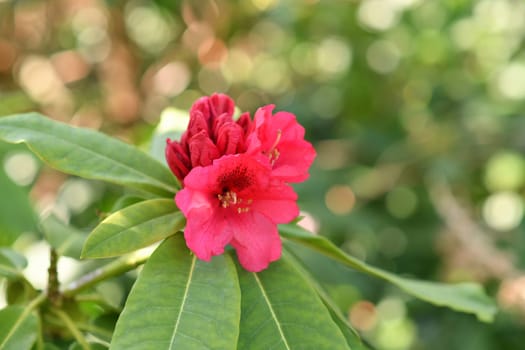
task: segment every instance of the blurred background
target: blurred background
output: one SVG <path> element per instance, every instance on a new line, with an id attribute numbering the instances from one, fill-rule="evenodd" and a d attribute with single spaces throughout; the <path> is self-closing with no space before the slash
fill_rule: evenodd
<path id="1" fill-rule="evenodd" d="M 271 103 L 298 116 L 318 154 L 308 182 L 296 186 L 305 218 L 301 224 L 328 237 L 354 256 L 393 272 L 423 279 L 451 282 L 470 281 L 482 282 L 501 309 L 494 324 L 479 323 L 475 318 L 414 300 L 395 288 L 313 256 L 312 269 L 327 285 L 330 293 L 365 339 L 379 350 L 438 349 L 484 350 L 522 349 L 525 342 L 525 234 L 523 221 L 525 186 L 525 3 L 517 0 L 371 0 L 355 1 L 333 0 L 156 1 L 88 0 L 20 1 L 0 0 L 0 115 L 37 110 L 56 120 L 102 131 L 148 150 L 152 133 L 160 120 L 171 123 L 199 97 L 221 91 L 233 96 L 240 110 L 254 112 L 257 107 Z M 107 184 L 67 177 L 44 166 L 25 147 L 0 144 L 0 245 L 11 245 L 21 232 L 37 232 L 36 218 L 49 210 L 83 231 L 90 229 L 113 204 L 123 191 Z M 42 250 L 28 251 L 35 286 L 46 281 L 45 275 L 33 261 Z M 25 248 L 23 236 L 14 243 Z"/>

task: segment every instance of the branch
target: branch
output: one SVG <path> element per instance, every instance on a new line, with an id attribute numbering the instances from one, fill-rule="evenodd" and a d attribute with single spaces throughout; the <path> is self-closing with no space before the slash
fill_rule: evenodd
<path id="1" fill-rule="evenodd" d="M 67 297 L 71 297 L 88 288 L 93 286 L 101 281 L 117 276 L 132 270 L 141 265 L 149 258 L 150 251 L 139 250 L 139 251 L 123 256 L 116 260 L 83 276 L 70 284 L 62 291 L 62 294 Z"/>

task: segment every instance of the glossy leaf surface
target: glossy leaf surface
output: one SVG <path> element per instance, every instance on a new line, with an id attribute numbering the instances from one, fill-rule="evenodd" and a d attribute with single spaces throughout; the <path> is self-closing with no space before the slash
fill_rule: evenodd
<path id="1" fill-rule="evenodd" d="M 210 263 L 198 260 L 191 254 L 186 246 L 182 235 L 176 235 L 165 240 L 156 250 L 145 265 L 128 298 L 125 308 L 118 321 L 110 349 L 236 349 L 239 328 L 240 310 L 240 293 L 236 270 L 230 256 L 226 254 L 213 258 Z"/>
<path id="2" fill-rule="evenodd" d="M 112 214 L 102 221 L 87 238 L 82 253 L 82 258 L 101 258 L 117 256 L 145 247 L 175 233 L 184 226 L 185 220 L 183 215 L 177 208 L 172 199 L 166 199 L 161 198 L 138 202 Z"/>
<path id="3" fill-rule="evenodd" d="M 118 140 L 92 130 L 73 127 L 53 120 L 36 113 L 9 116 L 0 118 L 0 139 L 12 143 L 26 143 L 44 162 L 60 171 L 90 179 L 96 179 L 130 187 L 140 190 L 162 195 L 167 195 L 176 191 L 177 187 L 175 178 L 171 173 L 168 168 L 145 153 L 134 147 Z"/>
<path id="4" fill-rule="evenodd" d="M 284 257 L 271 264 L 269 268 L 259 273 L 251 273 L 239 267 L 239 278 L 242 294 L 242 304 L 241 327 L 238 349 L 342 349 L 350 349 L 347 345 L 345 338 L 338 327 L 333 321 L 328 311 L 321 300 L 309 284 L 305 281 L 297 270 Z"/>

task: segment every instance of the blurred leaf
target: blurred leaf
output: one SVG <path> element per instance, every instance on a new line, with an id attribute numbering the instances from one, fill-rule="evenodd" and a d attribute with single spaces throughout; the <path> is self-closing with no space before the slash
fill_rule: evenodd
<path id="1" fill-rule="evenodd" d="M 0 118 L 0 139 L 13 143 L 25 143 L 43 160 L 51 166 L 63 172 L 91 179 L 102 180 L 165 196 L 176 191 L 177 187 L 175 178 L 167 168 L 146 154 L 134 147 L 103 134 L 87 129 L 77 128 L 57 122 L 36 113 L 9 116 Z"/>
<path id="2" fill-rule="evenodd" d="M 238 349 L 300 349 L 304 348 L 317 349 L 350 349 L 347 345 L 342 333 L 334 322 L 325 306 L 311 287 L 290 264 L 286 256 L 275 262 L 267 269 L 259 273 L 252 273 L 238 267 L 239 280 L 242 294 L 241 325 Z"/>
<path id="3" fill-rule="evenodd" d="M 151 199 L 134 204 L 110 215 L 99 224 L 88 237 L 85 243 L 82 253 L 82 258 L 101 258 L 117 256 L 134 251 L 147 246 L 173 234 L 184 226 L 185 220 L 184 216 L 178 209 L 172 199 Z"/>
<path id="4" fill-rule="evenodd" d="M 108 349 L 108 347 L 102 344 L 94 342 L 88 342 L 89 345 L 91 350 L 104 350 Z M 74 342 L 69 346 L 68 350 L 85 350 L 82 346 L 82 345 L 76 342 Z"/>
<path id="5" fill-rule="evenodd" d="M 47 241 L 56 251 L 58 255 L 71 257 L 79 260 L 84 241 L 86 240 L 87 234 L 71 226 L 66 225 L 53 215 L 51 215 L 42 220 L 41 225 Z"/>
<path id="6" fill-rule="evenodd" d="M 29 201 L 27 191 L 13 183 L 7 176 L 0 165 L 0 186 L 1 190 L 0 201 L 0 246 L 9 246 L 16 240 L 21 233 L 28 231 L 35 231 L 36 223 L 35 215 Z"/>
<path id="7" fill-rule="evenodd" d="M 112 349 L 142 349 L 146 348 L 165 349 L 235 349 L 238 335 L 240 311 L 240 292 L 235 267 L 228 254 L 214 257 L 210 263 L 199 260 L 189 252 L 181 234 L 165 240 L 156 250 L 145 265 L 128 298 L 124 310 L 117 323 L 111 346 Z"/>
<path id="8" fill-rule="evenodd" d="M 7 308 L 0 310 L 0 349 L 5 350 L 18 350 L 31 349 L 36 340 L 38 329 L 38 320 L 34 313 L 29 309 L 19 306 L 8 306 Z"/>
<path id="9" fill-rule="evenodd" d="M 352 268 L 387 281 L 397 286 L 406 292 L 418 298 L 439 306 L 446 306 L 458 311 L 475 314 L 479 320 L 490 323 L 493 319 L 497 310 L 492 300 L 486 295 L 481 287 L 474 283 L 463 283 L 451 285 L 432 282 L 428 282 L 400 277 L 396 275 L 371 266 L 359 260 L 348 255 L 324 237 L 313 234 L 295 225 L 280 225 L 280 231 L 283 236 L 292 241 L 306 246 Z"/>
<path id="10" fill-rule="evenodd" d="M 17 252 L 7 248 L 0 248 L 0 276 L 11 278 L 17 278 L 22 276 L 22 269 L 27 266 L 27 261 L 25 257 Z"/>

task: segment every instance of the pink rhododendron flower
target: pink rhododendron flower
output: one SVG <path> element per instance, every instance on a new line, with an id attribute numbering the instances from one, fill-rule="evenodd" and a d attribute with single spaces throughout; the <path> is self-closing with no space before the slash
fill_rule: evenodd
<path id="1" fill-rule="evenodd" d="M 315 152 L 311 144 L 304 140 L 304 129 L 297 121 L 293 114 L 286 112 L 272 113 L 274 106 L 270 105 L 257 109 L 253 123 L 246 112 L 237 121 L 233 120 L 234 102 L 227 96 L 220 93 L 197 100 L 190 110 L 190 122 L 180 141 L 167 140 L 166 156 L 169 167 L 183 183 L 183 189 L 176 194 L 175 201 L 188 220 L 184 234 L 188 246 L 198 258 L 208 261 L 215 255 L 222 254 L 229 243 L 236 251 L 241 265 L 249 271 L 260 271 L 281 257 L 281 243 L 276 224 L 289 222 L 298 215 L 297 196 L 288 183 L 304 181 L 308 176 L 308 170 L 315 156 Z"/>
<path id="2" fill-rule="evenodd" d="M 258 109 L 254 117 L 255 131 L 248 137 L 248 147 L 250 152 L 261 152 L 269 157 L 273 170 L 272 175 L 287 182 L 300 182 L 308 179 L 308 170 L 312 163 L 316 154 L 314 149 L 310 143 L 304 140 L 305 129 L 296 121 L 296 117 L 292 113 L 284 112 L 278 112 L 274 115 L 271 115 L 275 105 L 268 105 Z"/>
<path id="3" fill-rule="evenodd" d="M 212 165 L 204 167 L 196 167 L 184 178 L 184 188 L 176 194 L 176 203 L 187 218 L 187 225 L 184 233 L 187 245 L 195 253 L 198 258 L 209 261 L 213 255 L 223 254 L 225 245 L 231 244 L 236 250 L 241 265 L 249 271 L 259 271 L 266 268 L 270 262 L 279 259 L 281 255 L 281 243 L 276 224 L 289 222 L 298 215 L 299 210 L 296 204 L 297 196 L 290 186 L 271 177 L 271 166 L 266 158 L 243 154 L 238 155 L 227 155 L 213 161 Z"/>
<path id="4" fill-rule="evenodd" d="M 251 128 L 251 121 L 248 114 L 242 115 L 237 121 L 233 120 L 234 103 L 229 96 L 221 94 L 215 94 L 210 97 L 203 97 L 196 101 L 190 111 L 190 122 L 187 130 L 182 136 L 180 142 L 168 139 L 165 152 L 168 165 L 175 175 L 182 181 L 192 168 L 199 166 L 206 166 L 211 164 L 213 160 L 223 155 L 240 153 L 246 151 L 245 138 Z"/>

